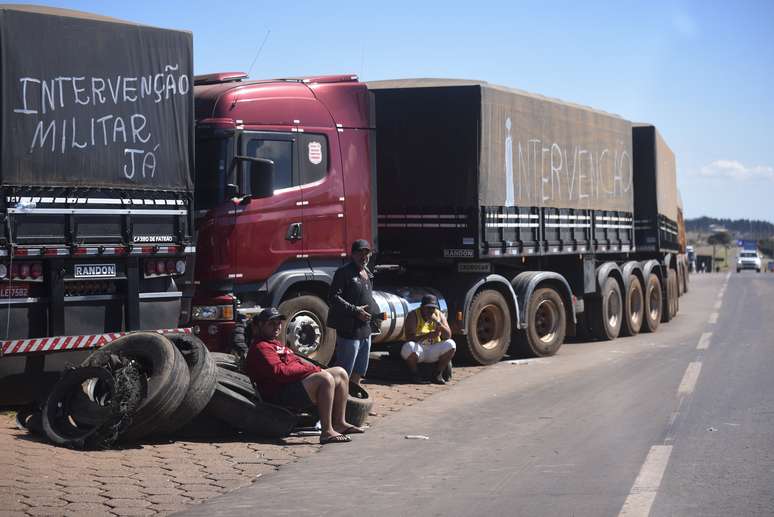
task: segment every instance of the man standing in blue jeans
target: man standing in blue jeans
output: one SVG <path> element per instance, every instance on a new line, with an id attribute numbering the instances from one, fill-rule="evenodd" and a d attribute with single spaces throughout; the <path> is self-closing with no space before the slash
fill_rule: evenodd
<path id="1" fill-rule="evenodd" d="M 375 305 L 372 295 L 372 275 L 366 267 L 371 253 L 371 247 L 367 240 L 360 239 L 352 242 L 351 253 L 351 261 L 336 271 L 329 292 L 329 311 L 327 325 L 336 330 L 336 365 L 345 369 L 353 382 L 359 384 L 367 372 L 371 340 L 371 315 L 369 308 Z"/>

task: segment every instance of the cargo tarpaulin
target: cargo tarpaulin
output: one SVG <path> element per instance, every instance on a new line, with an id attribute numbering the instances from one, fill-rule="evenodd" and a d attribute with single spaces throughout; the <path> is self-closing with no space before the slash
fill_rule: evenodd
<path id="1" fill-rule="evenodd" d="M 540 206 L 544 207 L 633 211 L 633 176 L 631 123 L 617 116 L 540 96 L 484 83 L 482 89 L 481 149 L 479 203 L 488 206 Z"/>
<path id="2" fill-rule="evenodd" d="M 2 185 L 44 187 L 80 187 L 187 191 L 192 190 L 193 135 L 192 35 L 187 32 L 159 29 L 62 10 L 13 6 L 0 9 L 1 92 L 3 105 L 0 152 Z"/>

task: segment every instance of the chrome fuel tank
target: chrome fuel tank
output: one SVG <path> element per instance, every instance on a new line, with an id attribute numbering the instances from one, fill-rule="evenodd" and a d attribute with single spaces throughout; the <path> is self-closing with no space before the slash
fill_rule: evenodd
<path id="1" fill-rule="evenodd" d="M 440 292 L 432 288 L 420 287 L 398 287 L 373 292 L 373 297 L 381 313 L 386 314 L 386 319 L 379 322 L 379 334 L 372 334 L 372 344 L 385 343 L 403 340 L 405 320 L 409 313 L 419 308 L 422 297 L 427 294 L 434 294 L 437 298 L 440 309 L 448 318 L 448 307 L 445 299 Z"/>

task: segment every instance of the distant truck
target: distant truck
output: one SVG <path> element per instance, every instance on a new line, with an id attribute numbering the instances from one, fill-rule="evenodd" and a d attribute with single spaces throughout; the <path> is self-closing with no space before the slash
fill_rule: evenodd
<path id="1" fill-rule="evenodd" d="M 193 188 L 194 146 L 191 33 L 166 30 L 69 10 L 16 5 L 0 7 L 0 86 L 2 93 L 2 124 L 0 136 L 0 406 L 25 404 L 44 394 L 66 363 L 77 363 L 84 350 L 100 346 L 131 330 L 175 329 L 188 316 L 193 284 Z"/>
<path id="2" fill-rule="evenodd" d="M 192 312 L 194 329 L 212 350 L 232 350 L 237 318 L 273 304 L 289 317 L 284 338 L 290 346 L 324 363 L 332 357 L 335 334 L 326 326 L 327 294 L 334 270 L 345 261 L 352 240 L 363 237 L 377 243 L 375 312 L 387 314 L 374 338 L 375 346 L 401 340 L 406 317 L 427 291 L 436 294 L 448 315 L 461 352 L 479 365 L 496 362 L 509 352 L 540 356 L 556 354 L 566 336 L 586 332 L 605 340 L 656 328 L 676 314 L 678 294 L 686 289 L 687 270 L 678 239 L 680 230 L 674 156 L 652 126 L 634 127 L 628 120 L 596 110 L 478 81 L 420 79 L 363 83 L 349 75 L 246 82 L 246 73 L 231 72 L 196 77 L 198 263 L 196 292 Z"/>

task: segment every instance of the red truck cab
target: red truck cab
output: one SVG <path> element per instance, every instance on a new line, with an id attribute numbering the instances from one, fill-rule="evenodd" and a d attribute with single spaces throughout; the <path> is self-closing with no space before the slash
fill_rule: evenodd
<path id="1" fill-rule="evenodd" d="M 298 349 L 326 362 L 333 351 L 333 332 L 326 329 L 327 305 L 324 301 L 333 273 L 348 254 L 348 243 L 357 238 L 371 239 L 374 227 L 372 178 L 375 173 L 372 163 L 373 130 L 370 122 L 368 90 L 352 75 L 270 80 L 245 81 L 246 73 L 220 73 L 195 78 L 196 141 L 196 221 L 198 250 L 195 294 L 192 313 L 194 328 L 211 350 L 231 351 L 234 325 L 239 312 L 249 314 L 259 307 L 278 306 L 289 316 L 288 339 Z M 269 192 L 263 194 L 251 192 L 250 157 L 272 161 L 273 175 Z"/>

